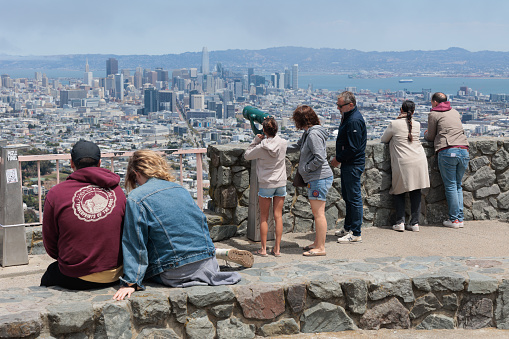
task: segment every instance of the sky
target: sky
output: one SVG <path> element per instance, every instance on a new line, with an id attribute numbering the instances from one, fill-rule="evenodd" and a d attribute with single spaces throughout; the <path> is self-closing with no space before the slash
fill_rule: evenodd
<path id="1" fill-rule="evenodd" d="M 199 52 L 205 46 L 211 51 L 234 49 L 253 50 L 285 46 L 355 49 L 365 51 L 437 50 L 458 47 L 473 51 L 488 50 L 509 52 L 509 19 L 509 0 L 470 1 L 466 0 L 306 0 L 283 1 L 279 0 L 123 0 L 46 0 L 0 0 L 0 54 L 19 55 L 101 54 L 145 54 L 154 55 Z"/>

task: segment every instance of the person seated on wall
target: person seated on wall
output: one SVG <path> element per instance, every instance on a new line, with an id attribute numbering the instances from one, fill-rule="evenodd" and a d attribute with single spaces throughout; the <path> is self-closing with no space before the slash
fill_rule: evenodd
<path id="1" fill-rule="evenodd" d="M 210 236 L 206 218 L 187 190 L 173 181 L 168 164 L 164 158 L 156 152 L 148 150 L 138 150 L 130 158 L 127 169 L 125 187 L 128 193 L 122 241 L 124 265 L 124 274 L 121 278 L 121 286 L 112 299 L 123 300 L 126 296 L 130 297 L 133 292 L 146 289 L 143 284 L 146 279 L 171 287 L 186 287 L 200 285 L 226 285 L 238 283 L 242 279 L 237 272 L 220 272 L 215 249 Z M 252 254 L 248 251 L 232 250 L 222 250 L 217 257 L 236 260 L 249 268 L 253 263 Z"/>

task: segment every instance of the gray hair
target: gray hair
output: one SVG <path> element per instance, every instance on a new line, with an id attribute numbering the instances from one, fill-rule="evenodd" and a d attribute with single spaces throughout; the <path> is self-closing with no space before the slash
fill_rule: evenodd
<path id="1" fill-rule="evenodd" d="M 349 91 L 344 91 L 338 95 L 338 99 L 341 98 L 343 98 L 344 104 L 354 103 L 353 104 L 355 107 L 356 103 L 356 99 L 353 93 Z"/>

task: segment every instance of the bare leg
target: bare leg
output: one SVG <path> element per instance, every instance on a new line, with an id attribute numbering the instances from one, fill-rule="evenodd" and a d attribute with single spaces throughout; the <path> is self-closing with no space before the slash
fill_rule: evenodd
<path id="1" fill-rule="evenodd" d="M 273 251 L 276 255 L 280 253 L 280 245 L 282 237 L 283 229 L 282 213 L 283 209 L 284 201 L 284 197 L 275 196 L 273 199 L 274 204 L 273 206 L 273 210 L 275 222 L 275 243 Z"/>
<path id="2" fill-rule="evenodd" d="M 260 219 L 260 228 L 261 248 L 259 251 L 260 254 L 266 254 L 266 245 L 268 229 L 268 217 L 271 203 L 272 199 L 268 198 L 259 197 Z"/>
<path id="3" fill-rule="evenodd" d="M 315 248 L 309 252 L 325 252 L 325 243 L 327 228 L 327 222 L 325 216 L 325 201 L 319 200 L 309 200 L 311 205 L 312 212 L 315 220 L 315 240 L 311 247 Z"/>

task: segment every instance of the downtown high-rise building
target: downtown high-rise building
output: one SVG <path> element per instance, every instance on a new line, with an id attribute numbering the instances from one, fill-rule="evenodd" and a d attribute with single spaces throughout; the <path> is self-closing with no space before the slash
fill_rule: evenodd
<path id="1" fill-rule="evenodd" d="M 123 74 L 115 74 L 115 98 L 118 100 L 123 101 L 124 99 L 124 78 Z"/>
<path id="2" fill-rule="evenodd" d="M 298 64 L 294 64 L 292 67 L 292 89 L 297 90 L 298 90 Z"/>
<path id="3" fill-rule="evenodd" d="M 111 74 L 118 74 L 118 60 L 114 58 L 109 58 L 106 62 L 106 76 L 107 76 Z"/>
<path id="4" fill-rule="evenodd" d="M 207 47 L 203 47 L 202 52 L 202 73 L 204 74 L 208 74 L 209 72 L 209 56 Z"/>
<path id="5" fill-rule="evenodd" d="M 92 72 L 89 71 L 89 68 L 88 59 L 86 59 L 85 71 L 84 74 L 83 83 L 88 86 L 92 87 L 93 83 L 93 76 Z"/>

